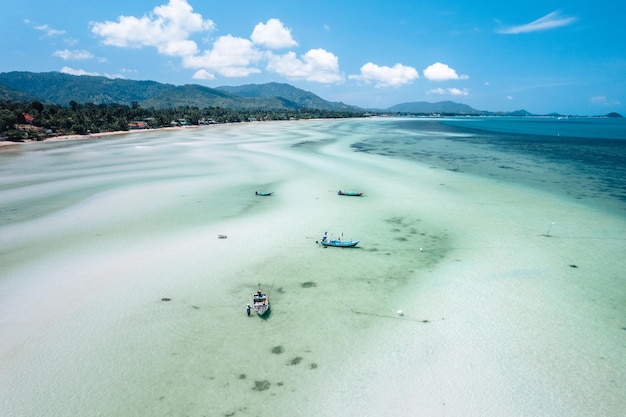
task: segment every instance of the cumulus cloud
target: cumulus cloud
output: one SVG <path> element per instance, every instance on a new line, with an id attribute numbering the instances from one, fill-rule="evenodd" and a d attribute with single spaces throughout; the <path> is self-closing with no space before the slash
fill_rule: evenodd
<path id="1" fill-rule="evenodd" d="M 410 83 L 419 77 L 418 71 L 415 68 L 397 63 L 393 67 L 385 66 L 379 66 L 370 62 L 361 67 L 359 75 L 350 75 L 348 78 L 363 81 L 367 83 L 374 83 L 376 87 L 380 88 L 385 87 L 396 87 Z"/>
<path id="2" fill-rule="evenodd" d="M 267 69 L 287 78 L 293 80 L 301 80 L 312 81 L 326 84 L 330 84 L 342 82 L 343 78 L 339 71 L 338 57 L 331 53 L 323 49 L 311 49 L 299 59 L 293 51 L 283 55 L 267 54 L 268 62 Z"/>
<path id="3" fill-rule="evenodd" d="M 286 28 L 280 20 L 273 18 L 267 21 L 267 23 L 260 23 L 256 25 L 251 35 L 251 39 L 255 44 L 264 46 L 271 49 L 277 49 L 293 47 L 297 46 L 298 44 L 292 37 L 290 29 Z"/>
<path id="4" fill-rule="evenodd" d="M 200 70 L 195 73 L 194 74 L 192 78 L 196 79 L 205 80 L 211 80 L 215 79 L 215 75 L 204 69 L 203 69 L 201 70 Z"/>
<path id="5" fill-rule="evenodd" d="M 329 84 L 343 82 L 343 77 L 339 71 L 338 58 L 332 53 L 322 49 L 313 49 L 298 58 L 293 51 L 280 55 L 273 54 L 270 50 L 294 47 L 298 46 L 289 29 L 278 19 L 273 18 L 257 24 L 254 28 L 249 39 L 227 35 L 221 36 L 206 50 L 200 51 L 196 42 L 191 39 L 192 34 L 215 31 L 215 24 L 194 11 L 186 0 L 169 0 L 168 4 L 156 7 L 144 17 L 120 16 L 117 21 L 91 22 L 92 33 L 101 38 L 104 44 L 124 48 L 154 47 L 160 54 L 180 57 L 182 67 L 195 70 L 194 79 L 212 80 L 218 75 L 226 77 L 244 77 L 261 72 L 262 62 L 266 62 L 266 70 L 271 71 L 291 80 L 304 80 Z"/>
<path id="6" fill-rule="evenodd" d="M 83 75 L 96 76 L 100 76 L 100 74 L 96 72 L 90 72 L 80 69 L 76 69 L 69 67 L 66 66 L 61 69 L 60 72 L 63 73 L 71 75 Z"/>
<path id="7" fill-rule="evenodd" d="M 67 49 L 63 50 L 59 50 L 55 51 L 52 55 L 61 58 L 65 60 L 86 60 L 94 58 L 93 54 L 91 52 L 84 50 L 70 50 Z"/>
<path id="8" fill-rule="evenodd" d="M 554 11 L 532 22 L 525 24 L 503 28 L 496 31 L 497 33 L 504 34 L 517 34 L 526 33 L 549 30 L 569 25 L 577 21 L 577 17 L 561 17 L 559 11 Z"/>
<path id="9" fill-rule="evenodd" d="M 443 81 L 464 79 L 468 79 L 470 77 L 466 75 L 459 76 L 455 70 L 451 68 L 447 65 L 439 62 L 437 62 L 427 67 L 423 72 L 424 77 L 431 81 Z"/>
<path id="10" fill-rule="evenodd" d="M 226 35 L 217 39 L 211 50 L 206 50 L 202 55 L 188 56 L 183 58 L 183 66 L 187 68 L 203 69 L 207 72 L 199 73 L 207 79 L 207 73 L 216 73 L 228 77 L 244 77 L 254 73 L 258 73 L 261 71 L 253 65 L 261 60 L 263 56 L 262 52 L 258 50 L 250 40 L 244 38 L 234 37 L 230 35 Z"/>
<path id="11" fill-rule="evenodd" d="M 170 0 L 168 4 L 155 7 L 151 13 L 140 18 L 129 16 L 120 16 L 117 22 L 91 22 L 91 29 L 93 33 L 103 38 L 103 43 L 107 45 L 135 48 L 148 47 L 155 47 L 160 53 L 171 56 L 188 56 L 197 53 L 198 49 L 196 42 L 189 39 L 191 33 L 211 31 L 215 29 L 214 23 L 210 20 L 204 20 L 200 14 L 193 12 L 193 8 L 184 0 Z"/>
<path id="12" fill-rule="evenodd" d="M 463 89 L 453 88 L 449 88 L 448 90 L 449 94 L 456 96 L 465 96 L 469 95 L 469 90 L 465 88 Z"/>
<path id="13" fill-rule="evenodd" d="M 468 96 L 469 94 L 469 90 L 467 89 L 449 88 L 443 89 L 445 88 L 436 88 L 428 91 L 429 94 L 447 95 L 458 96 Z"/>

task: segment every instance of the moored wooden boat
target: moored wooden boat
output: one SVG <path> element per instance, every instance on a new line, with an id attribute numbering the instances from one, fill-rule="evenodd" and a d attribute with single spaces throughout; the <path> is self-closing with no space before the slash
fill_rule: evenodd
<path id="1" fill-rule="evenodd" d="M 353 247 L 357 245 L 360 241 L 358 240 L 346 240 L 348 241 L 340 240 L 328 240 L 324 242 L 319 242 L 325 247 Z"/>
<path id="2" fill-rule="evenodd" d="M 345 191 L 339 190 L 338 193 L 338 195 L 349 196 L 362 196 L 363 194 L 363 192 L 355 191 Z"/>
<path id="3" fill-rule="evenodd" d="M 319 242 L 322 246 L 327 247 L 355 247 L 361 240 L 342 240 L 343 233 L 336 239 L 328 239 L 328 235 L 326 231 L 322 238 Z"/>
<path id="4" fill-rule="evenodd" d="M 268 294 L 262 293 L 261 288 L 261 284 L 259 284 L 259 288 L 253 296 L 253 307 L 256 312 L 261 316 L 265 314 L 270 308 Z"/>

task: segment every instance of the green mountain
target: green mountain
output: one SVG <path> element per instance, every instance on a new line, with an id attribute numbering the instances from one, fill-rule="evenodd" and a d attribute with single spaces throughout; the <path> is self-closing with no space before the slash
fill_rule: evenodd
<path id="1" fill-rule="evenodd" d="M 292 110 L 303 108 L 336 111 L 346 111 L 361 112 L 359 108 L 341 103 L 328 102 L 309 92 L 284 84 L 274 83 L 217 89 L 191 84 L 177 86 L 150 81 L 139 81 L 123 79 L 114 79 L 98 76 L 78 76 L 55 72 L 39 73 L 23 72 L 0 73 L 0 98 L 7 100 L 27 101 L 36 100 L 46 103 L 66 106 L 72 101 L 79 103 L 108 104 L 113 103 L 131 105 L 134 101 L 144 108 L 175 108 L 183 106 L 200 107 L 217 107 L 237 109 Z"/>
<path id="2" fill-rule="evenodd" d="M 150 81 L 135 81 L 120 79 L 112 79 L 96 76 L 76 76 L 57 72 L 37 73 L 25 72 L 0 73 L 0 84 L 12 89 L 26 93 L 37 98 L 44 103 L 67 105 L 72 100 L 78 103 L 106 104 L 111 103 L 129 104 L 135 101 L 140 102 L 163 91 L 174 88 L 173 86 Z"/>
<path id="3" fill-rule="evenodd" d="M 480 115 L 507 116 L 531 116 L 532 114 L 525 110 L 518 110 L 510 112 L 494 112 L 481 110 L 477 110 L 465 104 L 448 101 L 435 102 L 437 103 L 423 102 L 412 102 L 402 103 L 391 107 L 386 110 L 387 112 L 398 113 L 421 114 L 425 114 L 429 115 L 434 114 L 463 115 L 479 116 Z"/>
<path id="4" fill-rule="evenodd" d="M 314 109 L 325 111 L 362 113 L 364 109 L 339 102 L 327 101 L 312 93 L 283 83 L 250 84 L 238 86 L 224 86 L 216 89 L 194 84 L 178 86 L 151 81 L 141 81 L 122 79 L 114 79 L 98 76 L 78 76 L 55 72 L 38 73 L 14 71 L 0 74 L 0 100 L 31 102 L 36 100 L 46 104 L 55 104 L 66 106 L 72 101 L 81 104 L 108 104 L 115 103 L 131 106 L 134 102 L 146 109 L 163 109 L 183 107 L 217 107 L 236 110 L 283 110 Z M 490 115 L 528 116 L 532 114 L 524 110 L 512 112 L 493 112 L 477 110 L 467 105 L 450 101 L 434 102 L 406 102 L 384 109 L 370 110 L 374 112 L 421 114 Z"/>
<path id="5" fill-rule="evenodd" d="M 477 110 L 467 105 L 453 102 L 451 101 L 442 101 L 437 103 L 423 102 L 410 102 L 398 104 L 387 109 L 387 111 L 397 113 L 405 113 L 428 114 L 436 113 L 445 114 L 463 114 L 474 115 L 483 114 L 487 112 Z"/>
<path id="6" fill-rule="evenodd" d="M 299 89 L 288 84 L 271 82 L 264 84 L 250 84 L 239 86 L 226 86 L 218 87 L 218 89 L 228 92 L 241 97 L 252 98 L 279 98 L 287 102 L 296 104 L 299 108 L 313 108 L 325 110 L 340 111 L 362 111 L 362 109 L 339 102 L 329 102 L 310 92 Z"/>
<path id="7" fill-rule="evenodd" d="M 25 92 L 12 89 L 6 86 L 0 84 L 0 100 L 9 101 L 14 101 L 31 102 L 37 100 L 37 97 Z"/>

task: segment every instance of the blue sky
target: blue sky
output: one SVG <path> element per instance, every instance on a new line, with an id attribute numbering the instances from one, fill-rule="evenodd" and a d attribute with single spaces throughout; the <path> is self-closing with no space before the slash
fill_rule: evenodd
<path id="1" fill-rule="evenodd" d="M 210 87 L 272 82 L 289 83 L 331 101 L 340 101 L 366 108 L 385 108 L 402 102 L 453 100 L 482 110 L 505 111 L 523 109 L 540 114 L 553 113 L 595 115 L 616 111 L 626 115 L 626 2 L 611 0 L 527 1 L 523 2 L 446 0 L 331 1 L 259 0 L 110 0 L 99 2 L 67 0 L 33 0 L 4 8 L 0 17 L 0 71 L 62 72 L 161 82 L 177 85 L 198 84 Z"/>

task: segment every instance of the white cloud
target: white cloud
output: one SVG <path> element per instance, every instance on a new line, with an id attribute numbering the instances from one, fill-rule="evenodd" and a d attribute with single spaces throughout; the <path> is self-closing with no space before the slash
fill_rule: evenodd
<path id="1" fill-rule="evenodd" d="M 449 88 L 448 90 L 449 94 L 456 96 L 465 96 L 469 95 L 469 90 L 465 88 L 463 89 L 453 88 Z"/>
<path id="2" fill-rule="evenodd" d="M 428 91 L 429 94 L 447 95 L 458 96 L 468 96 L 469 94 L 469 90 L 467 89 L 449 88 L 443 89 L 445 88 L 436 88 Z"/>
<path id="3" fill-rule="evenodd" d="M 82 69 L 75 69 L 68 66 L 61 68 L 60 72 L 65 74 L 81 76 L 83 75 L 92 76 L 101 76 L 112 79 L 119 78 L 125 78 L 122 74 L 109 74 L 107 73 L 101 74 L 97 72 L 92 72 L 86 71 Z"/>
<path id="4" fill-rule="evenodd" d="M 207 50 L 201 55 L 183 57 L 183 66 L 187 68 L 203 69 L 209 72 L 216 72 L 227 77 L 244 77 L 254 73 L 259 73 L 260 71 L 254 64 L 263 58 L 263 54 L 254 45 L 250 40 L 227 35 L 219 38 L 214 44 L 212 50 Z"/>
<path id="5" fill-rule="evenodd" d="M 268 20 L 266 24 L 260 23 L 256 25 L 251 35 L 251 39 L 255 44 L 264 46 L 271 49 L 279 49 L 283 48 L 294 47 L 299 44 L 292 38 L 290 29 L 286 28 L 280 20 L 273 18 Z"/>
<path id="6" fill-rule="evenodd" d="M 61 69 L 60 72 L 63 73 L 71 75 L 83 75 L 96 76 L 100 76 L 100 74 L 96 72 L 90 72 L 80 69 L 76 69 L 69 67 L 66 66 Z"/>
<path id="7" fill-rule="evenodd" d="M 447 65 L 439 62 L 437 62 L 424 69 L 423 73 L 425 78 L 432 81 L 443 81 L 464 79 L 468 79 L 470 77 L 466 75 L 459 76 L 455 70 L 451 68 Z"/>
<path id="8" fill-rule="evenodd" d="M 131 16 L 120 16 L 117 22 L 91 22 L 91 28 L 93 33 L 103 38 L 104 44 L 121 47 L 139 48 L 148 46 L 156 48 L 160 53 L 171 56 L 188 56 L 198 53 L 197 43 L 188 38 L 192 33 L 210 31 L 215 29 L 214 23 L 210 20 L 204 20 L 200 14 L 193 12 L 193 8 L 184 0 L 170 0 L 168 4 L 155 7 L 149 15 L 138 18 Z"/>
<path id="9" fill-rule="evenodd" d="M 54 36 L 59 36 L 64 34 L 67 32 L 64 30 L 59 30 L 51 28 L 49 25 L 45 24 L 43 25 L 35 26 L 34 28 L 45 33 L 45 36 L 53 37 Z M 25 20 L 25 23 L 29 23 L 31 21 Z"/>
<path id="10" fill-rule="evenodd" d="M 91 22 L 92 33 L 101 38 L 104 44 L 125 48 L 154 47 L 160 54 L 181 57 L 182 67 L 195 70 L 193 77 L 197 79 L 214 79 L 218 75 L 226 77 L 244 77 L 261 72 L 262 61 L 267 61 L 266 69 L 291 80 L 304 80 L 329 84 L 343 82 L 343 77 L 339 71 L 338 58 L 333 54 L 322 49 L 313 49 L 298 58 L 294 51 L 283 55 L 275 55 L 268 50 L 299 46 L 289 29 L 278 19 L 273 18 L 264 23 L 259 23 L 254 27 L 250 39 L 227 35 L 221 36 L 206 50 L 200 51 L 196 42 L 191 39 L 192 34 L 216 30 L 213 21 L 204 19 L 200 14 L 195 13 L 186 0 L 169 0 L 168 4 L 156 7 L 143 17 L 121 16 L 116 21 Z"/>
<path id="11" fill-rule="evenodd" d="M 200 70 L 195 73 L 194 74 L 192 78 L 196 79 L 205 80 L 211 80 L 215 79 L 215 75 L 211 73 L 204 69 L 203 69 L 201 70 Z"/>
<path id="12" fill-rule="evenodd" d="M 339 83 L 343 81 L 343 76 L 339 73 L 338 57 L 331 53 L 323 49 L 312 49 L 303 55 L 300 60 L 293 51 L 283 55 L 275 55 L 271 53 L 267 53 L 268 62 L 267 69 L 287 78 L 293 80 L 301 80 L 312 81 L 327 84 Z"/>
<path id="13" fill-rule="evenodd" d="M 590 97 L 589 102 L 592 104 L 602 106 L 620 106 L 621 104 L 622 103 L 618 100 L 610 99 L 608 97 L 604 96 L 592 96 L 594 97 Z"/>
<path id="14" fill-rule="evenodd" d="M 410 83 L 419 77 L 418 71 L 415 68 L 397 63 L 393 67 L 381 66 L 369 62 L 361 67 L 359 75 L 350 75 L 349 78 L 364 81 L 367 83 L 374 83 L 376 87 L 396 87 Z"/>
<path id="15" fill-rule="evenodd" d="M 63 50 L 57 50 L 51 55 L 59 57 L 65 60 L 86 60 L 94 58 L 93 54 L 88 51 L 84 50 L 71 50 L 73 51 L 67 49 Z"/>
<path id="16" fill-rule="evenodd" d="M 569 25 L 577 21 L 577 17 L 560 17 L 559 11 L 554 11 L 532 22 L 526 24 L 508 27 L 497 30 L 496 32 L 502 34 L 517 34 L 548 30 Z"/>

